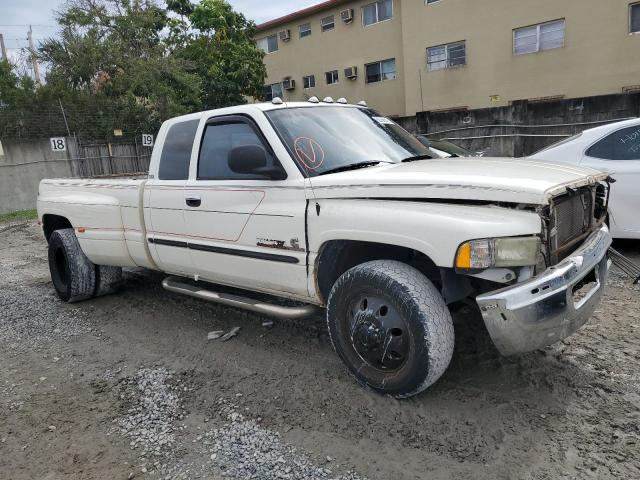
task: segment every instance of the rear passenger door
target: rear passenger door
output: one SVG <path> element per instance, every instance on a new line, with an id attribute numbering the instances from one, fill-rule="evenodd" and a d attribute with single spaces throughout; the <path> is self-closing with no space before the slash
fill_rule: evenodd
<path id="1" fill-rule="evenodd" d="M 185 211 L 192 261 L 197 274 L 205 280 L 279 294 L 308 295 L 306 271 L 306 243 L 305 220 L 306 204 L 304 178 L 291 162 L 282 164 L 272 145 L 281 149 L 279 155 L 284 155 L 284 148 L 275 137 L 268 141 L 268 135 L 276 136 L 265 117 L 256 119 L 247 115 L 218 116 L 208 120 L 201 131 L 201 143 L 196 164 L 192 166 L 190 179 L 184 192 L 189 205 Z M 279 168 L 282 174 L 278 179 L 261 175 L 236 173 L 230 169 L 228 161 L 230 153 L 235 147 L 258 146 L 266 150 L 268 167 Z"/>
<path id="2" fill-rule="evenodd" d="M 163 143 L 161 131 L 159 140 L 163 146 L 159 162 L 157 178 L 150 180 L 146 186 L 145 216 L 148 220 L 147 225 L 147 236 L 154 261 L 166 272 L 184 275 L 192 275 L 194 269 L 188 249 L 187 227 L 185 221 L 185 188 L 189 175 L 191 157 L 200 118 L 183 121 L 176 121 L 167 128 Z"/>
<path id="3" fill-rule="evenodd" d="M 627 237 L 636 238 L 640 235 L 640 216 L 637 212 L 640 208 L 640 124 L 623 128 L 605 137 L 586 150 L 582 164 L 600 170 L 609 172 L 616 181 L 612 186 L 610 202 L 610 224 L 614 237 L 623 238 Z"/>

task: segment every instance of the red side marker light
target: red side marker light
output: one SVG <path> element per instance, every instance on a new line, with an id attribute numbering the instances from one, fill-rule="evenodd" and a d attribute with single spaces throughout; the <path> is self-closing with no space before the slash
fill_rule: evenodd
<path id="1" fill-rule="evenodd" d="M 83 227 L 81 227 L 77 229 L 78 233 L 85 233 L 86 231 L 87 230 Z"/>

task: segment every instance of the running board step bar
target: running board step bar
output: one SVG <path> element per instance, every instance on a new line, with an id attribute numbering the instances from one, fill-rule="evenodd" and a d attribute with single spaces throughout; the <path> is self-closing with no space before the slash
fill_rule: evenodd
<path id="1" fill-rule="evenodd" d="M 234 307 L 277 318 L 293 320 L 302 319 L 317 313 L 320 308 L 313 305 L 306 305 L 294 307 L 288 307 L 273 304 L 232 294 L 215 292 L 186 282 L 178 277 L 168 277 L 163 280 L 162 285 L 165 290 L 216 303 L 227 306 Z"/>
<path id="2" fill-rule="evenodd" d="M 640 284 L 640 267 L 628 259 L 615 249 L 611 248 L 609 250 L 609 256 L 615 266 L 628 276 L 635 280 L 634 284 Z"/>

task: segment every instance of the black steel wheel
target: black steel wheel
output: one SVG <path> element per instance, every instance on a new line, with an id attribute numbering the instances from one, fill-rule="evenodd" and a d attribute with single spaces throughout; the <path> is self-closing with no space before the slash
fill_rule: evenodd
<path id="1" fill-rule="evenodd" d="M 361 358 L 370 366 L 384 372 L 399 370 L 406 363 L 410 350 L 410 330 L 402 314 L 395 306 L 392 300 L 377 292 L 365 289 L 355 296 L 348 311 L 348 326 L 352 346 Z"/>
<path id="2" fill-rule="evenodd" d="M 412 267 L 400 262 L 383 260 L 370 262 L 354 267 L 338 279 L 330 294 L 327 311 L 328 326 L 332 344 L 352 375 L 361 383 L 379 392 L 398 398 L 405 398 L 418 394 L 437 381 L 447 368 L 453 353 L 454 340 L 453 323 L 450 313 L 437 289 L 424 275 Z"/>

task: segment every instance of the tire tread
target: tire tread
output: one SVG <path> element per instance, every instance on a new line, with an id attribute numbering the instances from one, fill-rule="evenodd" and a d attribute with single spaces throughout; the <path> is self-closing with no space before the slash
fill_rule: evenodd
<path id="1" fill-rule="evenodd" d="M 447 369 L 453 354 L 455 337 L 452 317 L 438 289 L 420 271 L 402 262 L 390 260 L 377 260 L 358 265 L 345 273 L 338 280 L 330 293 L 327 311 L 327 322 L 330 338 L 336 352 L 336 343 L 332 333 L 330 313 L 333 309 L 332 305 L 337 289 L 349 289 L 356 278 L 371 281 L 376 278 L 381 279 L 387 290 L 391 291 L 399 286 L 408 300 L 414 302 L 419 313 L 418 317 L 424 328 L 425 334 L 424 339 L 429 357 L 428 361 L 429 367 L 425 377 L 415 389 L 392 395 L 396 398 L 406 398 L 419 394 L 437 381 Z M 349 369 L 349 373 L 361 383 L 367 384 Z"/>

